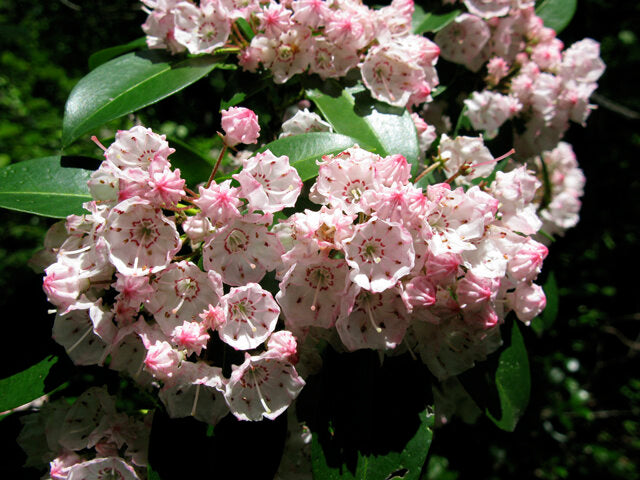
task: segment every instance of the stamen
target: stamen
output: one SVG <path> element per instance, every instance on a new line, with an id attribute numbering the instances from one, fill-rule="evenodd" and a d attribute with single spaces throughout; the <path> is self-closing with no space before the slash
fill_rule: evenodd
<path id="1" fill-rule="evenodd" d="M 314 311 L 316 310 L 316 306 L 317 298 L 320 287 L 320 282 L 318 278 L 313 299 L 312 304 L 310 308 L 313 312 Z"/>
<path id="2" fill-rule="evenodd" d="M 383 331 L 382 330 L 375 322 L 371 308 L 369 304 L 366 304 L 365 308 L 368 315 L 368 317 L 372 326 L 373 326 L 377 333 L 381 333 Z"/>
<path id="3" fill-rule="evenodd" d="M 201 384 L 197 384 L 196 389 L 194 400 L 190 415 L 193 416 L 195 416 L 199 395 Z"/>
<path id="4" fill-rule="evenodd" d="M 68 354 L 72 352 L 89 334 L 93 330 L 93 326 L 90 326 L 87 330 L 81 337 L 81 338 L 74 343 L 67 351 Z"/>
<path id="5" fill-rule="evenodd" d="M 178 305 L 173 309 L 171 310 L 172 314 L 174 314 L 175 315 L 183 305 L 186 297 L 182 296 L 180 301 Z"/>
<path id="6" fill-rule="evenodd" d="M 91 137 L 91 140 L 100 148 L 104 151 L 106 152 L 107 148 L 101 143 L 95 135 Z"/>
<path id="7" fill-rule="evenodd" d="M 258 382 L 256 380 L 255 373 L 252 367 L 251 369 L 251 373 L 253 377 L 254 384 L 258 393 L 261 403 L 266 412 L 270 414 L 272 412 L 266 403 L 261 392 Z"/>

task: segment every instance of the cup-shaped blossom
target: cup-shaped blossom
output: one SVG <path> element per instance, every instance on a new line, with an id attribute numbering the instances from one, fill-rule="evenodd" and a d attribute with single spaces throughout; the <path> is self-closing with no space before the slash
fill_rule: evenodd
<path id="1" fill-rule="evenodd" d="M 402 341 L 409 323 L 406 308 L 397 289 L 388 289 L 381 293 L 373 293 L 353 285 L 350 292 L 345 296 L 340 317 L 336 323 L 336 329 L 344 345 L 351 351 L 364 348 L 382 350 L 393 349 Z M 349 301 L 355 297 L 354 302 Z"/>
<path id="2" fill-rule="evenodd" d="M 318 255 L 306 258 L 300 258 L 288 271 L 280 284 L 280 292 L 275 296 L 282 308 L 287 324 L 296 329 L 307 326 L 312 326 L 328 328 L 334 324 L 338 316 L 341 298 L 346 290 L 349 270 L 345 261 L 340 259 L 333 259 Z"/>
<path id="3" fill-rule="evenodd" d="M 361 66 L 362 77 L 363 81 L 375 99 L 386 102 L 394 106 L 405 107 L 409 101 L 414 86 L 421 84 L 426 76 L 422 67 L 411 61 L 406 52 L 396 43 L 390 42 L 370 48 Z"/>
<path id="4" fill-rule="evenodd" d="M 146 308 L 152 313 L 165 335 L 172 335 L 175 328 L 183 325 L 184 322 L 200 322 L 199 314 L 211 304 L 215 305 L 223 294 L 221 277 L 215 272 L 204 273 L 195 264 L 185 261 L 173 263 L 158 275 L 151 283 L 155 293 L 147 299 Z"/>
<path id="5" fill-rule="evenodd" d="M 267 226 L 271 223 L 272 215 L 263 216 L 257 215 L 247 215 L 230 223 L 216 232 L 203 247 L 203 264 L 205 269 L 220 272 L 223 282 L 229 285 L 238 286 L 244 285 L 249 282 L 259 282 L 264 276 L 267 271 L 273 270 L 280 264 L 280 257 L 284 251 L 282 246 L 274 233 L 268 231 Z"/>
<path id="6" fill-rule="evenodd" d="M 414 266 L 415 258 L 415 253 L 412 236 L 401 224 L 389 222 L 374 217 L 367 222 L 356 227 L 354 236 L 344 241 L 345 259 L 351 268 L 350 279 L 359 286 L 372 292 L 381 292 L 394 286 L 398 280 L 409 273 Z"/>
<path id="7" fill-rule="evenodd" d="M 452 22 L 436 34 L 435 40 L 441 49 L 441 57 L 455 63 L 463 64 L 473 71 L 477 71 L 482 65 L 485 59 L 482 55 L 483 48 L 489 39 L 491 35 L 490 29 L 484 21 L 475 15 L 467 14 L 461 14 Z"/>
<path id="8" fill-rule="evenodd" d="M 169 386 L 165 386 L 159 393 L 160 398 L 166 407 L 170 418 L 180 418 L 191 416 L 201 421 L 214 425 L 230 411 L 223 397 L 225 380 L 219 367 L 210 366 L 204 362 L 200 361 L 196 363 L 190 362 L 183 362 L 176 373 L 176 377 Z"/>
<path id="9" fill-rule="evenodd" d="M 63 425 L 57 442 L 63 447 L 69 450 L 79 450 L 88 448 L 92 434 L 100 430 L 102 421 L 105 416 L 116 414 L 115 398 L 109 395 L 105 388 L 97 387 L 91 387 L 82 393 L 74 404 L 69 408 L 61 422 Z"/>
<path id="10" fill-rule="evenodd" d="M 88 478 L 115 478 L 123 480 L 140 480 L 134 469 L 119 457 L 109 456 L 111 457 L 98 458 L 84 462 L 78 463 L 72 466 L 68 471 L 67 480 L 82 480 Z"/>
<path id="11" fill-rule="evenodd" d="M 232 107 L 227 110 L 222 110 L 221 115 L 221 125 L 225 133 L 224 142 L 229 146 L 234 146 L 240 143 L 247 144 L 251 144 L 256 143 L 259 136 L 260 128 L 257 115 L 252 110 L 242 107 Z"/>
<path id="12" fill-rule="evenodd" d="M 104 319 L 105 313 L 99 306 L 88 309 L 72 310 L 64 315 L 58 314 L 55 319 L 53 327 L 53 339 L 64 347 L 69 356 L 76 365 L 90 365 L 101 364 L 109 354 L 115 334 L 116 327 L 111 323 L 111 314 Z M 100 326 L 100 336 L 96 331 L 96 324 Z M 98 323 L 102 319 L 108 321 Z"/>
<path id="13" fill-rule="evenodd" d="M 241 196 L 247 199 L 251 210 L 260 210 L 266 213 L 278 212 L 286 207 L 293 207 L 301 191 L 303 183 L 296 169 L 291 166 L 287 156 L 276 157 L 269 149 L 243 161 L 243 168 L 241 172 L 232 176 L 241 184 Z"/>
<path id="14" fill-rule="evenodd" d="M 200 8 L 188 2 L 180 2 L 175 8 L 175 26 L 174 35 L 176 40 L 187 48 L 192 54 L 212 53 L 215 49 L 224 45 L 228 38 L 231 30 L 231 24 L 227 10 L 221 1 L 211 0 L 202 4 Z"/>
<path id="15" fill-rule="evenodd" d="M 329 204 L 335 208 L 340 208 L 350 215 L 363 211 L 359 204 L 363 194 L 368 190 L 378 188 L 379 184 L 375 169 L 381 157 L 365 150 L 358 146 L 354 146 L 334 156 L 325 156 L 319 166 L 318 176 L 310 195 L 310 199 L 316 203 Z"/>
<path id="16" fill-rule="evenodd" d="M 219 326 L 218 331 L 221 339 L 235 349 L 245 350 L 255 348 L 265 341 L 275 329 L 280 310 L 271 293 L 263 289 L 257 283 L 250 283 L 245 286 L 231 289 L 229 293 L 220 299 L 220 306 L 223 310 L 226 321 Z"/>
<path id="17" fill-rule="evenodd" d="M 136 126 L 128 130 L 122 130 L 117 132 L 114 141 L 105 152 L 105 158 L 114 165 L 120 168 L 138 168 L 147 169 L 149 165 L 159 152 L 172 153 L 165 136 L 154 133 L 151 129 L 140 126 Z"/>
<path id="18" fill-rule="evenodd" d="M 108 215 L 104 233 L 104 237 L 109 247 L 109 258 L 119 272 L 125 275 L 144 275 L 157 272 L 165 268 L 180 248 L 181 243 L 175 224 L 163 215 L 161 210 L 152 206 L 148 201 L 135 197 L 126 200 L 115 206 Z"/>
<path id="19" fill-rule="evenodd" d="M 484 329 L 466 324 L 456 316 L 437 324 L 426 322 L 414 322 L 412 326 L 413 332 L 418 341 L 417 348 L 420 357 L 434 375 L 441 380 L 457 375 L 473 367 L 476 361 L 482 361 L 486 359 L 487 355 L 495 351 L 502 343 L 499 327 Z"/>
<path id="20" fill-rule="evenodd" d="M 233 414 L 240 420 L 257 421 L 266 418 L 273 420 L 286 410 L 291 403 L 297 396 L 306 383 L 300 378 L 294 366 L 279 355 L 271 355 L 268 351 L 255 357 L 246 354 L 244 364 L 235 367 L 226 386 L 225 398 Z"/>

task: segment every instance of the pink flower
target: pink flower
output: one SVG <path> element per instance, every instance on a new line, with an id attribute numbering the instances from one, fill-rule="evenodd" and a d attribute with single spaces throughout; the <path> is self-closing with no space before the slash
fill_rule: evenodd
<path id="1" fill-rule="evenodd" d="M 257 421 L 263 418 L 274 419 L 286 410 L 291 403 L 297 396 L 306 383 L 301 379 L 292 364 L 282 359 L 270 355 L 268 351 L 255 357 L 246 354 L 244 364 L 235 367 L 226 386 L 225 399 L 231 411 L 239 420 L 252 421 Z"/>
<path id="2" fill-rule="evenodd" d="M 273 333 L 267 343 L 267 348 L 269 353 L 277 357 L 288 361 L 294 364 L 297 363 L 298 358 L 297 353 L 297 342 L 295 337 L 289 330 L 282 330 Z"/>
<path id="3" fill-rule="evenodd" d="M 225 132 L 225 143 L 229 146 L 234 146 L 240 143 L 247 144 L 256 143 L 259 136 L 260 128 L 257 115 L 252 110 L 242 107 L 232 107 L 221 112 L 222 117 L 221 122 L 222 127 Z"/>
<path id="4" fill-rule="evenodd" d="M 278 212 L 286 207 L 293 207 L 302 189 L 303 183 L 296 169 L 290 165 L 288 156 L 275 157 L 269 149 L 264 152 L 256 154 L 243 162 L 243 170 L 238 174 L 234 174 L 233 178 L 241 184 L 241 191 L 240 195 L 248 200 L 250 210 L 260 210 L 266 213 Z"/>
<path id="5" fill-rule="evenodd" d="M 245 350 L 255 348 L 265 341 L 274 330 L 280 313 L 280 309 L 270 293 L 255 283 L 250 283 L 245 286 L 231 289 L 229 293 L 220 299 L 220 305 L 227 320 L 217 328 L 220 337 L 224 342 L 237 349 Z"/>
<path id="6" fill-rule="evenodd" d="M 180 354 L 166 341 L 156 341 L 155 343 L 147 346 L 148 350 L 145 358 L 144 363 L 148 370 L 158 379 L 165 381 L 171 378 L 177 371 L 181 358 Z"/>
<path id="7" fill-rule="evenodd" d="M 202 323 L 185 321 L 181 326 L 176 326 L 172 333 L 172 340 L 174 344 L 187 350 L 188 354 L 196 352 L 196 355 L 200 355 L 202 349 L 205 348 L 210 337 L 207 331 L 207 326 Z"/>
<path id="8" fill-rule="evenodd" d="M 514 292 L 507 294 L 509 302 L 519 319 L 526 324 L 528 324 L 545 309 L 546 303 L 546 298 L 543 289 L 539 285 L 533 284 L 519 284 Z"/>
<path id="9" fill-rule="evenodd" d="M 203 214 L 212 219 L 214 224 L 218 224 L 222 225 L 227 223 L 231 220 L 241 216 L 240 212 L 238 208 L 242 203 L 239 197 L 239 189 L 235 187 L 231 187 L 231 180 L 227 180 L 219 184 L 213 183 L 207 188 L 200 186 L 199 191 L 200 197 L 193 202 L 201 209 Z"/>
<path id="10" fill-rule="evenodd" d="M 402 225 L 373 217 L 367 222 L 356 227 L 354 236 L 344 242 L 345 259 L 352 269 L 350 276 L 351 280 L 364 289 L 377 293 L 393 287 L 399 279 L 408 274 L 414 266 L 415 254 L 411 235 Z"/>

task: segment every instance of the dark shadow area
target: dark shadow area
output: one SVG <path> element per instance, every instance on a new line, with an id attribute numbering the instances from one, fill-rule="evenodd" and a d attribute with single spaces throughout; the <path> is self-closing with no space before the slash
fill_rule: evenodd
<path id="1" fill-rule="evenodd" d="M 376 351 L 360 351 L 339 354 L 329 347 L 324 351 L 322 372 L 307 379 L 307 384 L 297 400 L 297 410 L 299 419 L 306 422 L 310 429 L 317 434 L 329 466 L 345 468 L 354 473 L 359 452 L 365 455 L 384 455 L 392 451 L 401 452 L 420 426 L 419 413 L 432 403 L 431 378 L 428 371 L 421 362 L 414 361 L 409 354 L 386 358 L 382 366 Z"/>
<path id="2" fill-rule="evenodd" d="M 249 422 L 239 421 L 230 413 L 213 428 L 213 435 L 208 436 L 209 425 L 191 418 L 170 419 L 162 409 L 158 409 L 154 415 L 149 449 L 150 453 L 149 463 L 163 480 L 180 479 L 230 478 L 263 480 L 272 479 L 278 467 L 284 444 L 287 426 L 286 415 L 282 415 L 273 421 Z"/>

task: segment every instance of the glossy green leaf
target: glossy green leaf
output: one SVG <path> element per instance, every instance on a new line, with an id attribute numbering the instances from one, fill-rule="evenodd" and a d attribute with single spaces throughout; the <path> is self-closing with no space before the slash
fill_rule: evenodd
<path id="1" fill-rule="evenodd" d="M 545 26 L 553 29 L 556 33 L 560 33 L 571 21 L 575 13 L 577 6 L 577 0 L 543 0 L 536 8 L 536 15 L 540 17 L 543 21 Z"/>
<path id="2" fill-rule="evenodd" d="M 427 13 L 420 7 L 416 5 L 414 12 L 412 23 L 413 34 L 422 34 L 428 32 L 437 32 L 453 21 L 461 12 L 461 10 L 453 10 L 453 11 L 441 14 Z"/>
<path id="3" fill-rule="evenodd" d="M 67 157 L 53 156 L 16 163 L 0 169 L 0 207 L 55 218 L 64 218 L 71 214 L 83 214 L 82 203 L 92 200 L 86 184 L 92 172 L 83 168 L 61 167 L 71 160 L 82 165 L 92 166 L 97 161 L 87 157 Z"/>
<path id="4" fill-rule="evenodd" d="M 245 100 L 247 96 L 247 94 L 243 92 L 235 92 L 229 100 L 225 101 L 226 100 L 221 100 L 220 105 L 220 110 L 226 110 L 230 108 L 239 104 Z"/>
<path id="5" fill-rule="evenodd" d="M 270 150 L 274 155 L 279 156 L 285 155 L 289 157 L 290 164 L 295 167 L 302 180 L 305 181 L 315 177 L 318 173 L 318 166 L 315 161 L 321 160 L 322 156 L 339 153 L 355 144 L 356 140 L 348 136 L 334 133 L 324 132 L 312 132 L 303 134 L 286 137 L 276 140 L 262 147 L 260 151 Z"/>
<path id="6" fill-rule="evenodd" d="M 249 42 L 254 38 L 255 34 L 249 23 L 243 18 L 239 18 L 235 21 L 235 25 L 239 30 L 247 41 Z"/>
<path id="7" fill-rule="evenodd" d="M 49 372 L 59 359 L 54 356 L 49 356 L 36 364 L 18 373 L 6 378 L 0 380 L 0 411 L 6 411 L 20 406 L 30 402 L 49 392 L 45 386 L 45 380 Z"/>
<path id="8" fill-rule="evenodd" d="M 62 142 L 63 146 L 67 146 L 81 136 L 107 122 L 157 102 L 179 91 L 203 77 L 217 67 L 227 68 L 217 56 L 206 56 L 177 60 L 164 52 L 152 51 L 130 53 L 114 59 L 98 67 L 80 80 L 71 93 L 66 103 L 63 123 Z"/>
<path id="9" fill-rule="evenodd" d="M 115 46 L 100 50 L 94 53 L 90 56 L 88 61 L 89 69 L 92 70 L 112 59 L 116 57 L 132 51 L 142 49 L 146 47 L 146 37 L 141 37 L 137 39 L 122 45 Z"/>
<path id="10" fill-rule="evenodd" d="M 532 321 L 531 327 L 537 334 L 541 334 L 545 330 L 549 329 L 553 324 L 557 317 L 559 309 L 559 294 L 557 282 L 554 273 L 550 272 L 543 286 L 546 298 L 546 306 L 542 313 Z"/>
<path id="11" fill-rule="evenodd" d="M 513 431 L 520 417 L 523 413 L 529 401 L 530 389 L 530 373 L 527 352 L 517 321 L 515 319 L 511 329 L 510 344 L 501 351 L 495 376 L 495 382 L 499 397 L 501 412 L 501 418 L 497 418 L 487 409 L 486 414 L 497 426 L 506 431 Z"/>
<path id="12" fill-rule="evenodd" d="M 334 88 L 333 91 L 316 89 L 307 90 L 307 96 L 316 104 L 318 108 L 337 133 L 352 137 L 360 146 L 380 155 L 401 154 L 405 156 L 408 162 L 417 168 L 419 150 L 416 129 L 410 115 L 407 110 L 373 100 L 366 89 L 363 86 L 345 89 Z"/>

